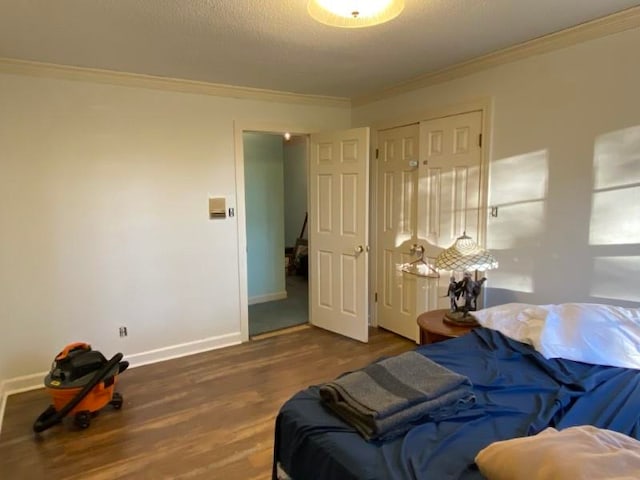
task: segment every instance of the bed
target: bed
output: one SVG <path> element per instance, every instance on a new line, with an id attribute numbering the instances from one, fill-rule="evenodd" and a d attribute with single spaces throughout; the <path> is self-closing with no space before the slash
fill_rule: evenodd
<path id="1" fill-rule="evenodd" d="M 352 427 L 329 410 L 321 400 L 318 386 L 312 386 L 296 394 L 281 407 L 275 425 L 273 478 L 334 480 L 423 479 L 485 479 L 475 462 L 478 453 L 496 442 L 536 435 L 550 427 L 561 430 L 580 425 L 588 425 L 621 433 L 633 439 L 640 439 L 640 359 L 640 309 L 623 309 L 607 306 L 602 312 L 587 304 L 568 304 L 546 307 L 511 304 L 490 309 L 481 322 L 484 326 L 463 337 L 420 347 L 416 351 L 441 365 L 470 378 L 477 401 L 473 406 L 439 421 L 419 421 L 404 435 L 388 441 L 367 441 Z M 608 357 L 607 365 L 602 364 L 602 356 Z"/>

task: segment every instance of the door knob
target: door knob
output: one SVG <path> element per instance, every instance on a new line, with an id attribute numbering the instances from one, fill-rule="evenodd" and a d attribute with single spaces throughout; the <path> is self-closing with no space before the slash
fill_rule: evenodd
<path id="1" fill-rule="evenodd" d="M 359 245 L 355 247 L 354 250 L 356 254 L 362 253 L 364 251 L 364 247 L 361 245 Z"/>

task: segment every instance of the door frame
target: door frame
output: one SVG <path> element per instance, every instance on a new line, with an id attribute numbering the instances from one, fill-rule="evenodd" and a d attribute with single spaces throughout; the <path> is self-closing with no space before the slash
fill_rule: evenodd
<path id="1" fill-rule="evenodd" d="M 369 210 L 369 242 L 373 255 L 369 255 L 369 285 L 375 288 L 369 288 L 369 312 L 369 324 L 374 327 L 378 327 L 377 304 L 375 300 L 378 272 L 376 267 L 378 252 L 376 233 L 378 227 L 375 214 L 378 203 L 377 192 L 378 182 L 377 173 L 375 152 L 378 147 L 378 131 L 443 117 L 476 111 L 482 111 L 481 131 L 483 138 L 483 146 L 481 154 L 480 186 L 482 191 L 479 211 L 488 212 L 489 167 L 492 150 L 493 97 L 481 97 L 476 99 L 442 106 L 433 106 L 379 121 L 370 123 L 370 140 L 371 150 L 369 170 L 370 181 Z M 289 132 L 293 135 L 309 135 L 319 130 L 308 125 L 251 121 L 234 121 L 234 143 L 236 190 L 236 214 L 237 230 L 239 299 L 241 342 L 249 341 L 247 274 L 247 253 L 244 166 L 243 132 L 248 131 L 279 134 Z M 486 240 L 487 216 L 479 218 L 477 243 L 485 246 Z M 307 162 L 309 161 L 310 145 L 307 138 Z M 486 294 L 486 289 L 482 289 L 483 301 Z M 352 123 L 349 128 L 355 128 L 359 126 Z M 307 192 L 307 204 L 309 204 L 309 192 Z"/>
<path id="2" fill-rule="evenodd" d="M 371 147 L 373 154 L 370 159 L 376 163 L 370 166 L 370 178 L 371 186 L 370 193 L 370 241 L 372 254 L 369 258 L 369 282 L 375 288 L 370 288 L 370 304 L 374 307 L 369 309 L 370 326 L 378 327 L 378 305 L 375 299 L 379 273 L 377 269 L 377 265 L 379 252 L 377 242 L 378 225 L 375 213 L 380 201 L 377 197 L 378 186 L 377 163 L 380 158 L 376 158 L 375 152 L 379 149 L 378 140 L 378 131 L 390 129 L 444 117 L 478 111 L 482 112 L 482 120 L 481 127 L 482 141 L 480 175 L 480 186 L 481 192 L 479 208 L 479 212 L 488 212 L 489 167 L 492 149 L 491 134 L 493 102 L 492 97 L 483 97 L 465 102 L 419 110 L 411 113 L 403 114 L 397 117 L 376 122 L 371 125 Z M 487 214 L 478 218 L 478 234 L 477 243 L 482 246 L 486 244 Z M 423 146 L 419 145 L 420 159 L 422 159 Z M 486 289 L 482 289 L 483 303 L 485 302 Z"/>
<path id="3" fill-rule="evenodd" d="M 241 121 L 234 121 L 234 146 L 235 168 L 236 198 L 236 210 L 235 208 L 237 230 L 238 265 L 240 326 L 241 342 L 249 341 L 248 289 L 247 248 L 245 188 L 243 132 L 256 132 L 270 134 L 281 135 L 285 132 L 289 132 L 293 136 L 306 136 L 306 162 L 309 162 L 309 151 L 310 147 L 309 138 L 310 133 L 318 130 L 309 126 L 284 124 L 280 123 Z M 309 203 L 309 193 L 307 189 L 307 206 Z"/>

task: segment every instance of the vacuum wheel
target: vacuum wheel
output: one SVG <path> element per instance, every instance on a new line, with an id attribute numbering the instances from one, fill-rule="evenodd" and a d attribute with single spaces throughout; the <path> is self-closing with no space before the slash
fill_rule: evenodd
<path id="1" fill-rule="evenodd" d="M 85 429 L 90 426 L 91 420 L 92 415 L 90 411 L 80 411 L 75 414 L 74 419 L 74 423 L 78 428 Z"/>
<path id="2" fill-rule="evenodd" d="M 112 397 L 112 399 L 109 403 L 115 408 L 113 409 L 119 410 L 122 408 L 123 402 L 123 396 L 119 393 L 115 392 Z"/>

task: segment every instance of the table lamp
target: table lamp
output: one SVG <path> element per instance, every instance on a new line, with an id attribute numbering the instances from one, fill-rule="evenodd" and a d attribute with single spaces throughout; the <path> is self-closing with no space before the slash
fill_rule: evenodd
<path id="1" fill-rule="evenodd" d="M 470 237 L 464 232 L 462 236 L 458 237 L 452 246 L 441 252 L 436 259 L 435 264 L 436 269 L 457 272 L 463 272 L 463 278 L 458 281 L 452 274 L 447 294 L 451 301 L 450 311 L 446 313 L 443 320 L 450 324 L 471 326 L 478 325 L 477 321 L 469 312 L 477 310 L 477 298 L 480 293 L 482 284 L 486 281 L 486 276 L 478 280 L 477 275 L 478 270 L 485 271 L 497 268 L 499 263 L 490 252 L 482 248 Z M 463 300 L 462 306 L 457 302 Z M 475 272 L 473 279 L 471 272 Z"/>

